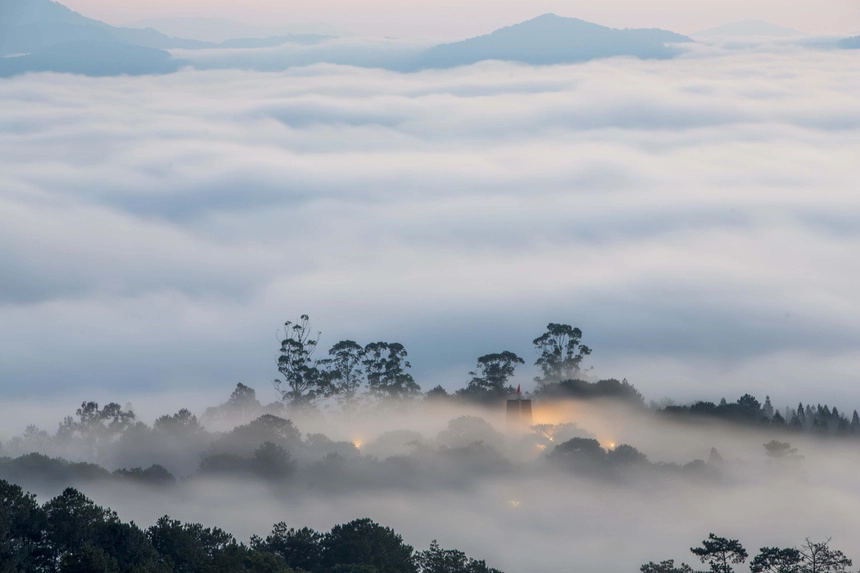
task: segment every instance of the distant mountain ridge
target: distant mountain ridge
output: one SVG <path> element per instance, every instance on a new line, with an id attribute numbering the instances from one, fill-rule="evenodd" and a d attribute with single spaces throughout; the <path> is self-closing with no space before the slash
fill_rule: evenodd
<path id="1" fill-rule="evenodd" d="M 846 49 L 860 49 L 860 35 L 851 37 L 840 40 L 837 44 L 839 48 Z"/>
<path id="2" fill-rule="evenodd" d="M 370 48 L 356 50 L 355 46 L 328 44 L 329 36 L 303 35 L 232 39 L 217 44 L 171 37 L 155 30 L 114 27 L 86 17 L 52 0 L 0 0 L 0 56 L 16 56 L 0 58 L 0 75 L 8 76 L 29 71 L 51 71 L 99 75 L 169 73 L 184 65 L 202 65 L 204 69 L 256 69 L 261 60 L 266 69 L 285 69 L 294 65 L 328 63 L 372 67 L 408 72 L 429 68 L 448 68 L 489 60 L 515 61 L 533 65 L 573 63 L 608 57 L 625 56 L 647 59 L 675 57 L 681 51 L 675 44 L 693 42 L 689 37 L 659 29 L 615 29 L 577 19 L 548 14 L 498 30 L 490 34 L 425 49 L 394 46 L 375 52 Z M 198 57 L 186 50 L 183 63 L 175 59 L 165 49 L 204 50 L 205 55 Z M 266 51 L 288 43 L 303 45 L 298 51 Z M 259 53 L 251 51 L 242 55 L 242 48 L 260 49 Z M 322 44 L 321 49 L 304 49 L 314 44 Z M 220 48 L 224 51 L 209 51 L 205 48 Z"/>
<path id="3" fill-rule="evenodd" d="M 67 73 L 95 76 L 138 75 L 171 73 L 178 70 L 182 65 L 181 61 L 173 59 L 168 52 L 158 49 L 104 40 L 77 40 L 48 47 L 23 56 L 0 58 L 0 77 L 6 77 L 28 72 L 44 72 Z"/>
<path id="4" fill-rule="evenodd" d="M 57 2 L 49 0 L 0 0 L 0 55 L 37 52 L 44 50 L 56 45 L 71 42 L 88 42 L 92 41 L 115 42 L 159 49 L 182 48 L 197 48 L 205 46 L 203 42 L 173 38 L 151 29 L 118 28 L 82 15 Z"/>
<path id="5" fill-rule="evenodd" d="M 484 60 L 501 60 L 521 62 L 536 65 L 580 62 L 598 58 L 618 56 L 631 56 L 646 59 L 660 59 L 674 57 L 680 50 L 667 44 L 694 42 L 691 38 L 673 32 L 657 29 L 615 29 L 573 18 L 567 18 L 551 14 L 545 14 L 531 20 L 500 29 L 490 34 L 448 44 L 437 46 L 426 51 L 416 64 L 417 68 L 438 68 L 472 64 Z"/>

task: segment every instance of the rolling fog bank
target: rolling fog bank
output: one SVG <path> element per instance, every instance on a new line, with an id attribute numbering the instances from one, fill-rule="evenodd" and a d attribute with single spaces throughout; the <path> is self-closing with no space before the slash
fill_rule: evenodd
<path id="1" fill-rule="evenodd" d="M 854 476 L 860 468 L 860 441 L 854 437 L 816 437 L 779 430 L 726 423 L 672 419 L 649 408 L 610 401 L 556 401 L 535 403 L 533 427 L 507 428 L 502 405 L 492 408 L 426 401 L 369 405 L 350 414 L 343 412 L 264 414 L 211 409 L 199 417 L 211 426 L 187 433 L 191 418 L 169 417 L 175 425 L 155 421 L 150 440 L 132 426 L 121 435 L 87 448 L 82 436 L 61 445 L 52 438 L 42 444 L 45 454 L 78 462 L 94 462 L 110 470 L 161 464 L 179 479 L 158 482 L 104 475 L 53 480 L 31 476 L 5 458 L 0 474 L 15 466 L 19 484 L 45 498 L 72 484 L 99 503 L 146 527 L 168 513 L 172 518 L 218 526 L 243 539 L 267 533 L 274 522 L 322 530 L 363 516 L 393 528 L 417 547 L 427 547 L 432 539 L 482 557 L 504 571 L 541 573 L 561 570 L 628 571 L 650 560 L 687 557 L 678 550 L 695 545 L 710 532 L 743 539 L 748 547 L 791 545 L 805 538 L 833 538 L 833 545 L 848 549 L 860 533 L 860 492 Z M 289 455 L 287 464 L 269 463 L 261 473 L 254 464 L 262 442 L 273 442 Z M 3 442 L 4 456 L 20 456 L 23 443 L 8 439 Z M 772 440 L 790 442 L 791 449 L 769 453 L 763 446 Z"/>

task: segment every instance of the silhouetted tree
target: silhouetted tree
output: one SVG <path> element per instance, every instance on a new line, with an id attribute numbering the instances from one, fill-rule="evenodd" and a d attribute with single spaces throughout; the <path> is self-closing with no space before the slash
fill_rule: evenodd
<path id="1" fill-rule="evenodd" d="M 468 373 L 472 378 L 463 394 L 469 396 L 476 397 L 501 398 L 510 393 L 511 389 L 507 385 L 510 378 L 514 375 L 517 364 L 524 364 L 524 360 L 511 351 L 504 351 L 499 353 L 485 355 L 478 358 L 476 370 Z"/>
<path id="2" fill-rule="evenodd" d="M 238 545 L 232 535 L 218 528 L 205 528 L 199 524 L 184 524 L 165 515 L 146 531 L 153 546 L 161 555 L 174 573 L 194 573 L 211 570 L 220 556 L 232 546 Z"/>
<path id="3" fill-rule="evenodd" d="M 694 570 L 688 564 L 681 564 L 676 567 L 674 560 L 667 560 L 659 563 L 650 562 L 641 566 L 639 571 L 642 573 L 694 573 Z"/>
<path id="4" fill-rule="evenodd" d="M 15 573 L 33 569 L 47 559 L 43 545 L 43 533 L 47 526 L 46 516 L 33 495 L 25 492 L 18 486 L 0 479 L 0 573 Z"/>
<path id="5" fill-rule="evenodd" d="M 60 441 L 79 440 L 89 447 L 94 458 L 100 453 L 105 445 L 117 439 L 135 423 L 135 412 L 124 410 L 118 403 L 109 403 L 100 409 L 97 402 L 84 402 L 76 411 L 77 420 L 70 416 L 66 417 L 58 428 L 57 437 Z"/>
<path id="6" fill-rule="evenodd" d="M 557 445 L 546 457 L 553 464 L 580 471 L 588 472 L 602 469 L 606 461 L 606 451 L 602 448 L 597 440 L 577 437 Z"/>
<path id="7" fill-rule="evenodd" d="M 425 399 L 431 401 L 443 401 L 447 400 L 451 398 L 451 396 L 444 387 L 438 385 L 425 393 Z"/>
<path id="8" fill-rule="evenodd" d="M 785 419 L 782 414 L 777 410 L 772 417 L 771 422 L 773 426 L 783 428 L 787 425 Z"/>
<path id="9" fill-rule="evenodd" d="M 751 573 L 800 573 L 801 556 L 799 550 L 792 548 L 784 549 L 772 547 L 762 547 L 760 553 L 750 562 L 750 569 Z"/>
<path id="10" fill-rule="evenodd" d="M 308 315 L 302 315 L 297 323 L 286 322 L 284 328 L 284 338 L 281 342 L 278 369 L 284 380 L 275 379 L 273 383 L 276 390 L 281 394 L 282 400 L 295 407 L 306 407 L 329 395 L 330 389 L 327 377 L 314 363 L 312 357 L 318 343 L 319 335 L 312 337 Z"/>
<path id="11" fill-rule="evenodd" d="M 202 426 L 194 415 L 187 409 L 182 409 L 174 415 L 165 415 L 157 418 L 153 426 L 154 430 L 172 438 L 185 438 L 194 436 L 204 431 Z"/>
<path id="12" fill-rule="evenodd" d="M 428 550 L 416 553 L 415 562 L 420 573 L 502 573 L 497 570 L 488 567 L 484 561 L 479 561 L 469 558 L 460 550 L 446 550 L 441 548 L 436 540 L 433 540 Z"/>
<path id="13" fill-rule="evenodd" d="M 542 375 L 535 378 L 536 383 L 543 384 L 576 378 L 581 369 L 581 364 L 584 357 L 591 354 L 591 349 L 581 343 L 582 331 L 567 324 L 550 323 L 547 327 L 547 331 L 532 342 L 539 356 L 535 363 L 541 369 Z"/>
<path id="14" fill-rule="evenodd" d="M 288 566 L 306 571 L 313 572 L 318 570 L 322 561 L 322 549 L 321 542 L 324 535 L 306 527 L 299 529 L 289 527 L 282 522 L 274 525 L 271 534 L 264 539 L 256 536 L 251 539 L 252 548 L 271 552 L 281 557 Z"/>
<path id="15" fill-rule="evenodd" d="M 737 400 L 737 405 L 741 416 L 751 421 L 757 421 L 762 415 L 762 408 L 760 403 L 756 398 L 749 394 L 746 394 Z"/>
<path id="16" fill-rule="evenodd" d="M 367 381 L 372 395 L 379 398 L 405 398 L 417 395 L 420 391 L 420 387 L 406 370 L 412 367 L 406 359 L 408 354 L 401 343 L 374 342 L 367 345 L 364 350 L 365 354 L 362 362 L 365 368 Z"/>
<path id="17" fill-rule="evenodd" d="M 701 547 L 694 547 L 690 549 L 692 553 L 698 557 L 702 563 L 709 563 L 711 573 L 733 573 L 732 565 L 745 562 L 748 556 L 747 552 L 738 540 L 720 537 L 710 533 L 707 539 L 703 541 Z"/>
<path id="18" fill-rule="evenodd" d="M 322 561 L 325 566 L 331 569 L 338 565 L 349 565 L 356 564 L 373 566 L 379 573 L 418 573 L 413 558 L 413 548 L 403 542 L 402 538 L 391 529 L 380 525 L 367 518 L 363 518 L 341 525 L 336 525 L 322 540 L 321 545 L 323 549 Z"/>
<path id="19" fill-rule="evenodd" d="M 284 448 L 271 442 L 265 442 L 255 451 L 250 465 L 251 469 L 256 475 L 265 479 L 274 480 L 281 480 L 289 477 L 295 472 L 296 466 L 290 455 Z"/>
<path id="20" fill-rule="evenodd" d="M 648 463 L 648 459 L 646 455 L 642 453 L 634 447 L 626 444 L 621 444 L 606 453 L 606 459 L 610 464 L 619 465 L 631 465 L 644 464 Z"/>
<path id="21" fill-rule="evenodd" d="M 789 442 L 783 442 L 776 440 L 772 440 L 764 445 L 768 457 L 775 459 L 802 459 L 796 448 L 793 448 Z"/>
<path id="22" fill-rule="evenodd" d="M 773 418 L 775 412 L 774 408 L 771 403 L 770 397 L 766 395 L 766 400 L 764 405 L 762 407 L 762 412 L 765 418 L 769 420 Z"/>
<path id="23" fill-rule="evenodd" d="M 327 371 L 332 392 L 340 402 L 347 406 L 353 405 L 361 388 L 366 382 L 363 367 L 363 363 L 365 356 L 365 349 L 357 343 L 351 340 L 347 340 L 336 343 L 329 351 L 330 358 L 320 360 L 319 365 Z"/>
<path id="24" fill-rule="evenodd" d="M 176 483 L 176 479 L 167 469 L 160 465 L 156 464 L 144 469 L 139 467 L 128 469 L 117 469 L 113 475 L 139 482 L 146 485 L 162 487 L 172 485 Z"/>
<path id="25" fill-rule="evenodd" d="M 225 418 L 231 421 L 237 419 L 243 421 L 260 415 L 264 409 L 262 405 L 256 398 L 256 393 L 254 389 L 239 382 L 227 402 L 219 405 L 207 408 L 203 416 L 204 420 L 216 420 Z"/>
<path id="26" fill-rule="evenodd" d="M 270 442 L 289 449 L 301 440 L 301 433 L 290 420 L 269 414 L 265 414 L 247 424 L 238 426 L 228 433 L 223 435 L 210 445 L 209 453 L 227 453 L 246 456 L 251 454 L 261 443 Z"/>
<path id="27" fill-rule="evenodd" d="M 841 551 L 829 548 L 830 538 L 822 542 L 813 542 L 807 538 L 804 543 L 799 549 L 801 560 L 800 573 L 843 573 L 847 568 L 852 566 L 852 560 L 846 557 Z"/>

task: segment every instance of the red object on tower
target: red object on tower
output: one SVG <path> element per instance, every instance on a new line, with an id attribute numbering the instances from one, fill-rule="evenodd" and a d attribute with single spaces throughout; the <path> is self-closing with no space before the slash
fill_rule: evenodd
<path id="1" fill-rule="evenodd" d="M 517 396 L 518 394 L 518 397 L 521 393 L 521 389 L 519 384 L 516 391 Z"/>

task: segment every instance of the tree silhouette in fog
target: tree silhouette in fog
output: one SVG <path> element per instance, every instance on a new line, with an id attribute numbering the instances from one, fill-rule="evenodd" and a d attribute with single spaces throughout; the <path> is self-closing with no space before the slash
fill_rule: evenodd
<path id="1" fill-rule="evenodd" d="M 650 562 L 641 566 L 639 571 L 642 573 L 694 573 L 694 570 L 688 564 L 681 564 L 676 567 L 674 560 L 666 560 L 658 563 Z"/>
<path id="2" fill-rule="evenodd" d="M 542 374 L 534 379 L 539 384 L 544 384 L 576 378 L 580 374 L 582 360 L 592 353 L 591 349 L 581 343 L 582 331 L 567 324 L 549 323 L 545 333 L 533 340 L 533 344 L 539 356 L 535 363 L 541 370 Z"/>
<path id="3" fill-rule="evenodd" d="M 462 551 L 442 549 L 435 539 L 427 550 L 417 553 L 415 558 L 416 564 L 420 573 L 502 573 L 495 569 L 488 567 L 484 561 L 479 561 L 469 558 Z"/>
<path id="4" fill-rule="evenodd" d="M 353 340 L 345 340 L 337 343 L 329 350 L 329 357 L 319 361 L 319 365 L 325 370 L 329 380 L 330 390 L 342 404 L 349 408 L 354 405 L 360 391 L 366 382 L 363 364 L 366 354 L 365 348 Z"/>
<path id="5" fill-rule="evenodd" d="M 283 400 L 298 408 L 308 406 L 330 395 L 328 379 L 315 363 L 312 357 L 318 344 L 319 334 L 313 335 L 308 315 L 302 315 L 297 322 L 287 321 L 284 326 L 284 337 L 281 342 L 278 369 L 283 379 L 275 379 L 273 383 Z"/>
<path id="6" fill-rule="evenodd" d="M 494 400 L 503 399 L 514 391 L 508 384 L 509 379 L 514 376 L 517 364 L 524 364 L 524 360 L 509 350 L 504 352 L 485 355 L 478 358 L 476 370 L 468 373 L 472 378 L 467 387 L 457 393 L 462 396 L 479 400 Z"/>
<path id="7" fill-rule="evenodd" d="M 807 538 L 803 544 L 796 548 L 762 547 L 757 555 L 750 562 L 750 573 L 844 573 L 852 564 L 852 560 L 845 556 L 843 552 L 830 547 L 830 539 L 820 542 L 814 542 Z M 701 546 L 689 549 L 704 563 L 708 563 L 710 571 L 714 573 L 731 573 L 734 565 L 744 563 L 749 555 L 738 540 L 721 537 L 711 533 Z M 685 564 L 675 568 L 673 559 L 658 563 L 650 562 L 639 569 L 643 573 L 693 573 L 692 569 Z"/>
<path id="8" fill-rule="evenodd" d="M 364 350 L 364 357 L 362 362 L 365 368 L 368 385 L 372 396 L 380 398 L 406 398 L 416 396 L 421 388 L 407 371 L 412 366 L 406 359 L 408 355 L 403 345 L 399 343 L 375 342 L 367 345 Z"/>
<path id="9" fill-rule="evenodd" d="M 689 550 L 700 559 L 702 563 L 708 563 L 711 573 L 732 573 L 733 569 L 732 565 L 737 564 L 744 563 L 748 557 L 748 553 L 738 540 L 719 537 L 712 533 L 702 543 L 701 547 L 694 547 Z"/>

